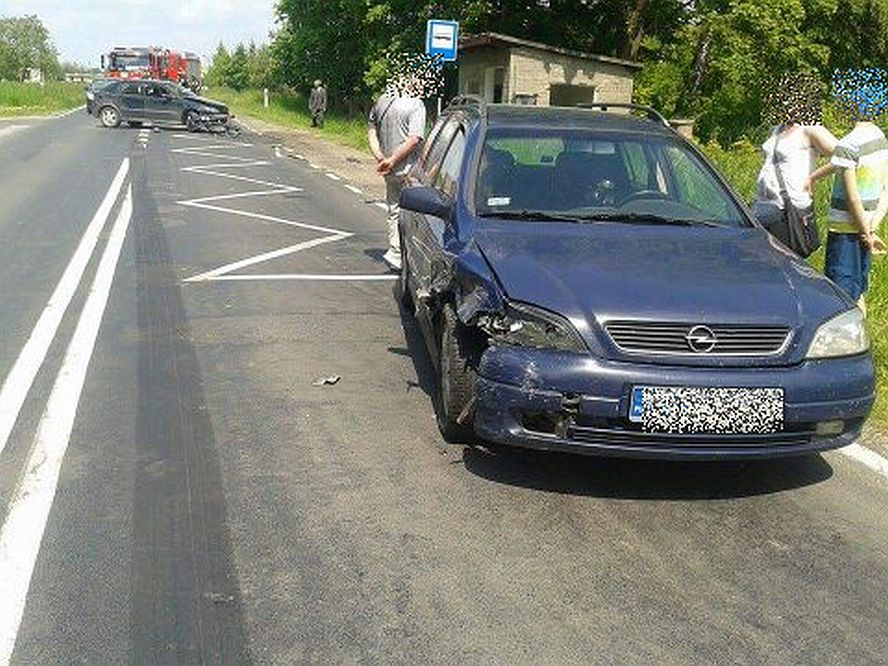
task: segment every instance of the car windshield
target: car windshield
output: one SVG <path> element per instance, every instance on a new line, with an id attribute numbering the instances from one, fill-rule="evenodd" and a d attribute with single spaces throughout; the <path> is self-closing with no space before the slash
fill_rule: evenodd
<path id="1" fill-rule="evenodd" d="M 111 54 L 110 59 L 111 69 L 124 71 L 127 70 L 135 70 L 149 67 L 150 63 L 148 54 Z"/>
<path id="2" fill-rule="evenodd" d="M 745 217 L 724 187 L 705 164 L 679 140 L 665 136 L 569 129 L 492 129 L 488 132 L 481 156 L 476 191 L 476 210 L 483 216 L 531 220 L 616 222 L 646 224 L 698 224 L 710 226 L 746 226 Z"/>

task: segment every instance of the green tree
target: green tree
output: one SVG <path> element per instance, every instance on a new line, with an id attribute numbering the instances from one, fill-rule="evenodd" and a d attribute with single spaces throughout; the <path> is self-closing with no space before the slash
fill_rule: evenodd
<path id="1" fill-rule="evenodd" d="M 373 10 L 373 0 L 279 0 L 277 7 L 277 16 L 280 27 L 271 46 L 271 55 L 274 65 L 275 79 L 281 83 L 300 90 L 307 90 L 313 80 L 319 78 L 325 80 L 332 103 L 362 96 L 365 91 L 363 79 L 366 58 L 370 48 L 364 22 L 365 15 Z"/>
<path id="2" fill-rule="evenodd" d="M 232 54 L 225 83 L 230 87 L 239 91 L 245 89 L 249 83 L 249 56 L 246 47 L 241 43 L 239 43 Z"/>
<path id="3" fill-rule="evenodd" d="M 231 57 L 227 49 L 221 41 L 217 47 L 210 66 L 205 77 L 208 85 L 215 86 L 223 86 L 227 85 L 228 74 L 231 61 Z"/>
<path id="4" fill-rule="evenodd" d="M 259 89 L 271 86 L 273 82 L 272 71 L 272 64 L 269 49 L 266 45 L 258 46 L 251 42 L 248 52 L 248 83 L 249 87 Z"/>
<path id="5" fill-rule="evenodd" d="M 45 78 L 58 78 L 61 74 L 61 68 L 58 61 L 58 54 L 50 39 L 48 31 L 36 15 L 20 17 L 0 17 L 0 79 L 20 80 L 28 68 L 37 68 L 43 71 Z"/>
<path id="6" fill-rule="evenodd" d="M 638 80 L 638 98 L 660 108 L 669 114 L 689 115 L 697 117 L 696 132 L 704 139 L 716 138 L 726 143 L 737 139 L 761 122 L 762 96 L 771 82 L 783 73 L 808 71 L 823 73 L 828 69 L 830 49 L 803 31 L 811 4 L 802 0 L 732 0 L 728 3 L 714 3 L 716 7 L 701 2 L 694 19 L 679 30 L 674 41 L 667 45 L 651 45 L 657 48 Z"/>

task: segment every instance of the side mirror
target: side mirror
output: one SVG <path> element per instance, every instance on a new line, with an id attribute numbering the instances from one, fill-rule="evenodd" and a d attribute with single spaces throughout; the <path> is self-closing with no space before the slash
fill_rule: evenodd
<path id="1" fill-rule="evenodd" d="M 450 218 L 453 205 L 451 200 L 433 187 L 423 186 L 409 186 L 402 191 L 400 197 L 400 207 L 407 210 L 426 214 L 446 220 Z"/>

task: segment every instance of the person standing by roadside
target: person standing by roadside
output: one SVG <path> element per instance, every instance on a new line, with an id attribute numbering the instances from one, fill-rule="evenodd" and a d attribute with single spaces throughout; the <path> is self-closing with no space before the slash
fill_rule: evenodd
<path id="1" fill-rule="evenodd" d="M 878 228 L 888 209 L 888 141 L 881 129 L 869 120 L 858 120 L 850 133 L 840 139 L 829 166 L 835 173 L 830 204 L 825 273 L 866 313 L 865 295 L 868 285 L 872 254 L 885 254 L 886 245 L 878 235 Z"/>
<path id="2" fill-rule="evenodd" d="M 756 196 L 751 210 L 767 229 L 787 246 L 800 252 L 790 237 L 789 215 L 794 216 L 813 231 L 812 237 L 817 238 L 811 177 L 818 157 L 831 157 L 836 145 L 836 139 L 822 124 L 822 107 L 818 80 L 802 73 L 783 77 L 773 85 L 773 89 L 766 97 L 766 113 L 775 124 L 761 148 L 765 160 L 758 175 Z M 813 248 L 808 247 L 801 254 L 809 253 Z"/>
<path id="3" fill-rule="evenodd" d="M 326 89 L 323 85 L 321 80 L 315 80 L 314 85 L 311 91 L 309 99 L 309 109 L 311 116 L 311 123 L 312 127 L 323 127 L 325 114 L 327 106 L 327 93 Z"/>
<path id="4" fill-rule="evenodd" d="M 371 151 L 377 163 L 377 173 L 385 178 L 388 213 L 388 249 L 382 258 L 392 270 L 401 270 L 401 252 L 398 225 L 400 195 L 406 181 L 407 174 L 416 161 L 419 153 L 419 145 L 424 137 L 426 118 L 425 104 L 418 96 L 415 81 L 405 78 L 389 86 L 370 111 L 368 122 L 368 139 Z"/>

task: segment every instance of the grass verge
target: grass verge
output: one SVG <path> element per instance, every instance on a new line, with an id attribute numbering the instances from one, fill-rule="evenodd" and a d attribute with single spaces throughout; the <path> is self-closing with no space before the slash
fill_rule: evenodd
<path id="1" fill-rule="evenodd" d="M 73 109 L 85 103 L 85 83 L 48 82 L 44 85 L 5 81 L 0 81 L 0 117 L 34 116 L 48 115 Z"/>
<path id="2" fill-rule="evenodd" d="M 311 128 L 311 120 L 308 110 L 307 101 L 303 95 L 271 92 L 269 107 L 263 107 L 263 93 L 259 90 L 236 91 L 228 88 L 214 88 L 203 93 L 209 97 L 226 103 L 236 116 L 242 115 L 279 125 L 314 131 L 338 143 L 362 150 L 368 150 L 366 134 L 366 120 L 361 117 L 352 117 L 337 113 L 328 113 L 323 128 Z"/>

